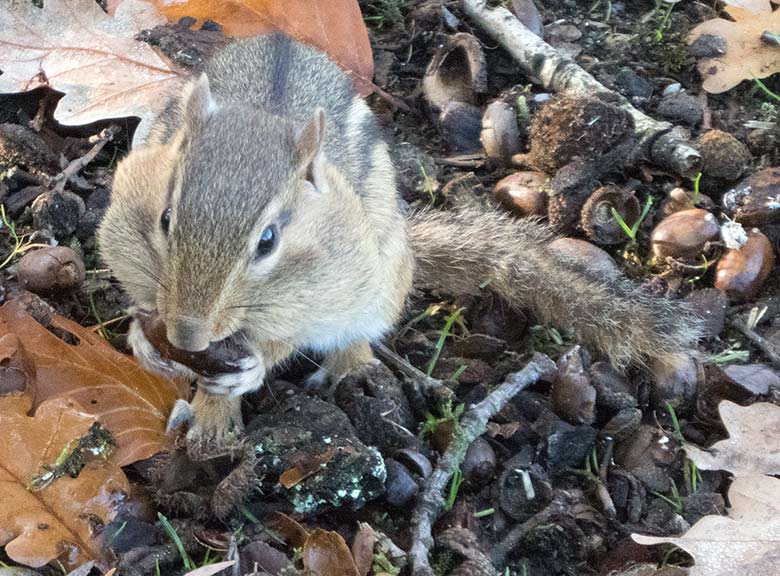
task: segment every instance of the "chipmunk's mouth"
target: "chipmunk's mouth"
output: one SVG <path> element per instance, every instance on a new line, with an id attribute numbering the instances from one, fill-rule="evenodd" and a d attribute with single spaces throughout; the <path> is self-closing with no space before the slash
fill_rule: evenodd
<path id="1" fill-rule="evenodd" d="M 257 363 L 253 361 L 255 354 L 245 346 L 246 342 L 245 335 L 241 332 L 235 333 L 221 340 L 209 343 L 205 349 L 200 351 L 193 351 L 183 350 L 175 346 L 168 340 L 166 326 L 161 316 L 156 312 L 137 311 L 135 317 L 139 324 L 144 336 L 159 355 L 162 361 L 180 364 L 200 376 L 210 379 L 225 375 L 239 373 L 253 369 Z"/>

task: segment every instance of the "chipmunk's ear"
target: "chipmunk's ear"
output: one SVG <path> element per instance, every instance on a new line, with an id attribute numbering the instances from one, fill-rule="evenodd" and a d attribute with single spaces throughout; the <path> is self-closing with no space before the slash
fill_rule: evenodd
<path id="1" fill-rule="evenodd" d="M 187 129 L 193 130 L 199 127 L 216 111 L 218 107 L 213 97 L 208 77 L 204 72 L 198 77 L 191 81 L 185 86 L 182 98 L 182 108 L 184 123 Z"/>
<path id="2" fill-rule="evenodd" d="M 296 157 L 299 169 L 305 179 L 313 184 L 317 187 L 318 173 L 318 161 L 324 137 L 325 127 L 325 114 L 323 109 L 318 107 L 304 128 L 299 132 L 296 143 Z"/>

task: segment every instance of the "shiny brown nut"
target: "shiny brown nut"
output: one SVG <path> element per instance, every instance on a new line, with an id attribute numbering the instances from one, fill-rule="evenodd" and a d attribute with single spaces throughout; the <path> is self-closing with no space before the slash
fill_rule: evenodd
<path id="1" fill-rule="evenodd" d="M 493 101 L 486 109 L 482 118 L 482 129 L 480 135 L 480 139 L 488 157 L 508 164 L 513 155 L 519 153 L 521 149 L 521 139 L 517 121 L 517 113 L 513 107 L 502 101 Z"/>
<path id="2" fill-rule="evenodd" d="M 780 202 L 778 202 L 778 191 L 780 191 L 780 167 L 768 167 L 742 180 L 723 196 L 723 207 L 732 214 L 735 220 L 746 226 L 757 226 L 780 221 Z"/>
<path id="3" fill-rule="evenodd" d="M 478 437 L 469 445 L 461 467 L 464 479 L 471 485 L 481 485 L 492 479 L 496 469 L 497 463 L 496 455 L 489 442 L 482 437 Z"/>
<path id="4" fill-rule="evenodd" d="M 199 352 L 186 351 L 175 347 L 168 341 L 164 322 L 158 314 L 137 313 L 136 317 L 139 321 L 144 334 L 163 359 L 179 363 L 189 368 L 196 373 L 207 378 L 217 376 L 221 374 L 236 373 L 245 370 L 244 360 L 252 355 L 243 345 L 243 340 L 235 336 L 231 336 L 217 342 L 212 342 L 207 349 Z"/>
<path id="5" fill-rule="evenodd" d="M 55 246 L 29 252 L 22 257 L 17 264 L 17 277 L 22 287 L 32 292 L 40 294 L 48 294 L 77 290 L 82 284 L 85 277 L 85 268 L 81 257 L 72 249 L 62 246 Z"/>
<path id="6" fill-rule="evenodd" d="M 669 257 L 682 260 L 696 260 L 705 249 L 707 243 L 715 241 L 719 236 L 719 225 L 715 216 L 706 210 L 698 209 L 690 209 L 673 213 L 659 223 L 653 231 L 651 237 L 651 242 L 654 255 L 659 258 L 665 258 Z"/>
<path id="7" fill-rule="evenodd" d="M 747 232 L 748 240 L 740 249 L 728 249 L 718 262 L 716 269 L 715 287 L 726 292 L 730 299 L 737 302 L 744 302 L 753 299 L 761 290 L 773 266 L 773 251 L 769 239 L 757 229 L 753 229 Z"/>
<path id="8" fill-rule="evenodd" d="M 557 252 L 568 260 L 574 261 L 577 265 L 585 267 L 599 275 L 605 278 L 613 278 L 619 274 L 618 268 L 614 261 L 608 253 L 602 249 L 586 241 L 573 238 L 566 237 L 559 238 L 550 243 L 550 248 Z"/>
<path id="9" fill-rule="evenodd" d="M 520 171 L 507 176 L 499 181 L 493 188 L 493 195 L 498 202 L 519 216 L 527 216 L 532 215 L 543 216 L 547 214 L 547 207 L 548 197 L 543 188 L 549 179 L 544 173 L 533 171 Z"/>

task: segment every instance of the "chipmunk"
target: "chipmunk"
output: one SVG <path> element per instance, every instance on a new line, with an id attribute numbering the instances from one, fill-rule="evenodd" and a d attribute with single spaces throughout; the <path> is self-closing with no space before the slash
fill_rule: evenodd
<path id="1" fill-rule="evenodd" d="M 400 319 L 413 286 L 453 294 L 478 294 L 482 283 L 517 309 L 530 309 L 543 322 L 572 329 L 582 341 L 606 355 L 617 368 L 651 361 L 672 362 L 697 339 L 697 326 L 677 303 L 649 295 L 625 278 L 599 276 L 581 262 L 566 257 L 548 247 L 555 236 L 538 220 L 515 218 L 495 210 L 405 211 L 397 190 L 393 162 L 369 106 L 355 93 L 350 77 L 320 51 L 277 33 L 233 43 L 215 56 L 200 74 L 193 77 L 157 118 L 147 140 L 121 160 L 114 177 L 111 201 L 98 233 L 103 258 L 140 311 L 160 313 L 169 343 L 182 350 L 197 351 L 237 333 L 251 351 L 240 372 L 199 378 L 193 401 L 173 412 L 193 411 L 188 439 L 221 440 L 241 430 L 240 396 L 261 386 L 266 372 L 300 350 L 324 354 L 322 366 L 310 379 L 316 383 L 339 379 L 355 367 L 374 361 L 370 344 L 386 336 Z M 148 369 L 196 375 L 183 366 L 162 359 L 135 320 L 127 335 L 134 352 Z"/>

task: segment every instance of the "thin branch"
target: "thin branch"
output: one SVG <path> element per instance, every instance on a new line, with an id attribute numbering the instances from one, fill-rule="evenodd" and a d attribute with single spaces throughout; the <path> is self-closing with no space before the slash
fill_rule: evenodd
<path id="1" fill-rule="evenodd" d="M 772 364 L 780 367 L 780 356 L 771 342 L 770 342 L 748 327 L 744 321 L 738 318 L 733 318 L 730 322 L 731 326 L 738 330 L 740 332 L 758 348 L 762 351 Z"/>
<path id="2" fill-rule="evenodd" d="M 428 558 L 429 552 L 433 545 L 432 527 L 442 510 L 445 502 L 443 492 L 454 473 L 460 466 L 468 447 L 474 440 L 485 432 L 488 420 L 501 410 L 515 395 L 538 380 L 540 376 L 555 370 L 555 363 L 545 355 L 535 354 L 529 363 L 519 372 L 510 375 L 505 382 L 496 388 L 483 400 L 468 410 L 458 424 L 457 431 L 447 449 L 438 461 L 436 469 L 428 478 L 420 495 L 412 519 L 412 546 L 409 551 L 412 576 L 434 576 Z"/>
<path id="3" fill-rule="evenodd" d="M 486 0 L 462 0 L 461 4 L 464 12 L 508 52 L 528 75 L 537 79 L 543 88 L 554 92 L 576 94 L 607 94 L 633 117 L 641 154 L 650 161 L 683 176 L 692 177 L 700 171 L 702 161 L 700 155 L 689 143 L 686 135 L 669 123 L 657 121 L 632 106 L 623 96 L 608 89 L 582 68 L 569 59 L 564 57 L 523 25 L 521 21 L 505 8 L 487 6 Z"/>
<path id="4" fill-rule="evenodd" d="M 71 161 L 60 174 L 57 175 L 54 180 L 56 183 L 55 190 L 62 191 L 68 181 L 77 176 L 80 171 L 92 161 L 108 142 L 112 141 L 114 137 L 119 130 L 118 126 L 113 125 L 108 128 L 102 130 L 95 140 L 95 142 L 91 149 L 84 155 Z"/>

